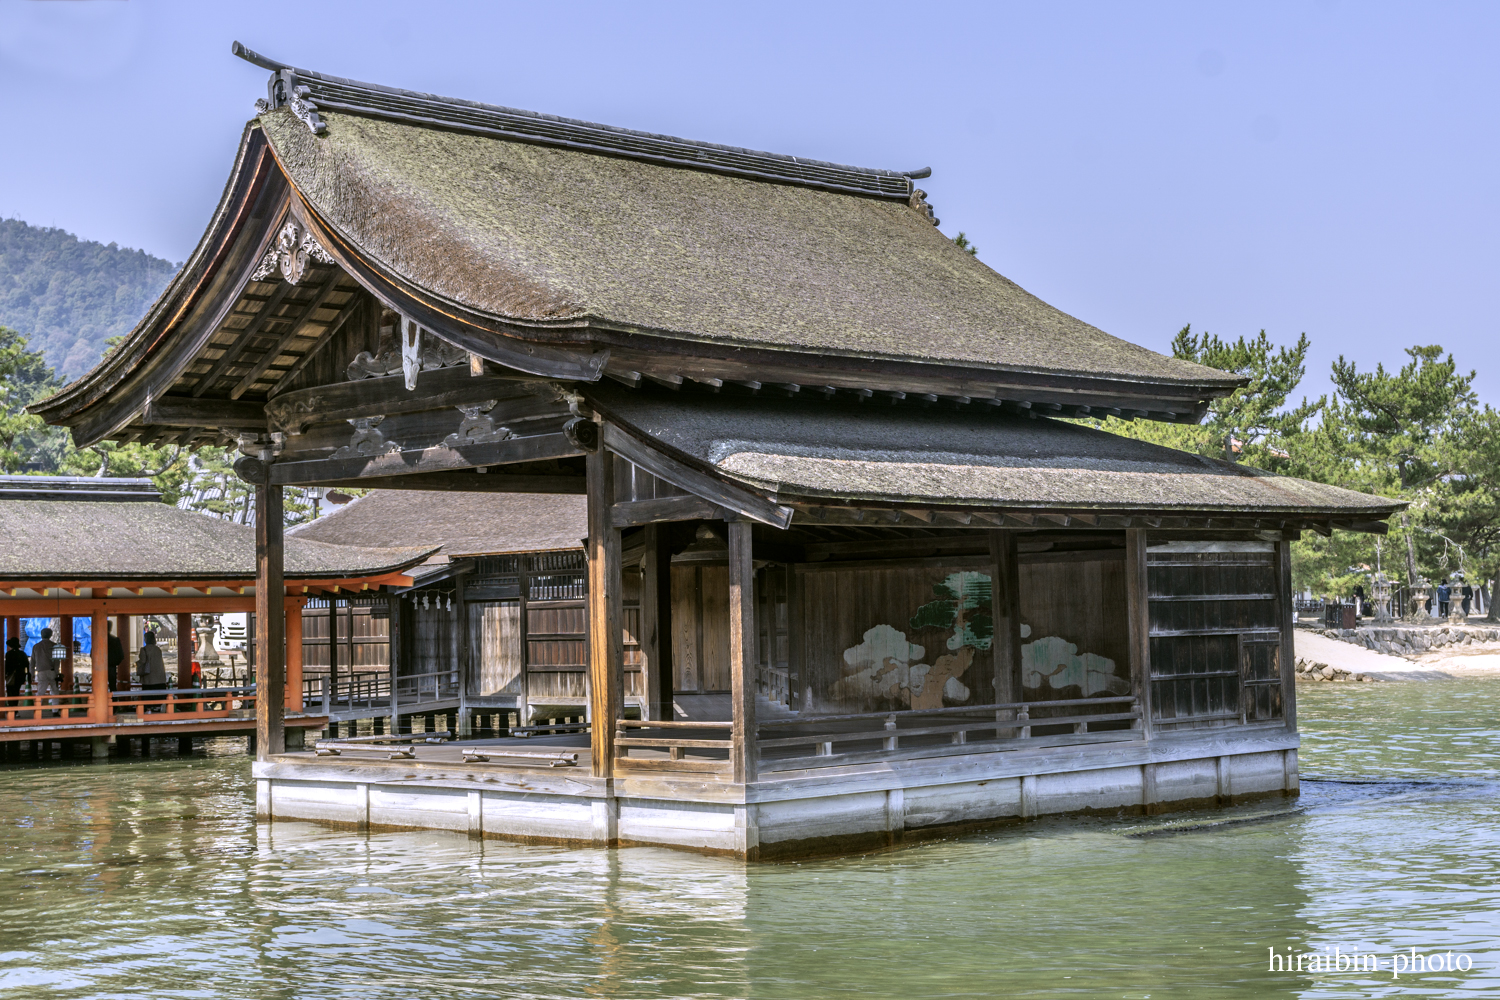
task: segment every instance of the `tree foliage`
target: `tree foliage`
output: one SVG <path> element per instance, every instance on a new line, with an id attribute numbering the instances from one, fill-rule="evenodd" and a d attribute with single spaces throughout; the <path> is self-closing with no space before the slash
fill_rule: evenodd
<path id="1" fill-rule="evenodd" d="M 1178 332 L 1171 345 L 1174 357 L 1242 376 L 1247 383 L 1224 398 L 1213 400 L 1201 424 L 1175 424 L 1153 421 L 1128 421 L 1112 417 L 1092 423 L 1115 433 L 1203 455 L 1277 471 L 1286 469 L 1289 446 L 1323 407 L 1325 400 L 1301 403 L 1289 409 L 1286 402 L 1305 374 L 1305 357 L 1310 344 L 1305 332 L 1291 347 L 1274 345 L 1263 329 L 1254 337 L 1228 341 L 1208 333 L 1195 335 L 1189 325 Z"/>
<path id="2" fill-rule="evenodd" d="M 978 249 L 975 245 L 970 242 L 965 232 L 960 231 L 952 240 L 958 248 L 973 257 L 977 257 Z"/>
<path id="3" fill-rule="evenodd" d="M 0 219 L 0 324 L 16 329 L 44 354 L 47 364 L 68 379 L 83 373 L 98 360 L 108 338 L 128 332 L 170 280 L 179 266 L 141 251 L 82 240 L 60 229 L 35 227 L 16 219 Z"/>

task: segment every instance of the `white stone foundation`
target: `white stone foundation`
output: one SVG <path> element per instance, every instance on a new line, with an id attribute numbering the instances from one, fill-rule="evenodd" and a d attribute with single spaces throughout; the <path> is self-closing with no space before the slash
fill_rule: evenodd
<path id="1" fill-rule="evenodd" d="M 307 820 L 364 829 L 438 829 L 519 841 L 602 846 L 648 844 L 762 860 L 857 852 L 941 834 L 1048 815 L 1146 813 L 1298 793 L 1297 736 L 1278 727 L 1177 733 L 1152 740 L 1000 751 L 789 772 L 746 786 L 691 776 L 601 779 L 577 771 L 410 761 L 340 760 L 290 754 L 254 764 L 260 820 Z"/>

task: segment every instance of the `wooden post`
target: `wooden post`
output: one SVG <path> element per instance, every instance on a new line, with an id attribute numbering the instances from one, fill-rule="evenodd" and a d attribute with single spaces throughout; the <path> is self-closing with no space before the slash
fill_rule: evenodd
<path id="1" fill-rule="evenodd" d="M 459 703 L 453 728 L 455 735 L 461 737 L 470 737 L 472 728 L 469 698 L 475 685 L 472 676 L 472 659 L 470 647 L 468 610 L 465 595 L 465 573 L 461 572 L 454 576 L 455 629 L 457 644 L 456 652 L 459 683 Z"/>
<path id="2" fill-rule="evenodd" d="M 1145 739 L 1152 738 L 1152 690 L 1149 635 L 1150 629 L 1147 553 L 1147 535 L 1145 529 L 1127 529 L 1125 566 L 1127 585 L 1127 613 L 1131 679 L 1141 712 L 1140 729 Z"/>
<path id="3" fill-rule="evenodd" d="M 528 606 L 533 556 L 523 554 L 518 556 L 518 581 L 519 587 L 518 610 L 519 647 L 521 652 L 520 665 L 520 692 L 517 699 L 517 725 L 524 726 L 528 724 L 530 712 L 529 689 L 530 648 L 529 641 L 529 613 Z"/>
<path id="4" fill-rule="evenodd" d="M 339 700 L 338 685 L 338 628 L 337 597 L 330 595 L 328 599 L 327 616 L 330 697 L 335 702 Z M 392 683 L 394 692 L 394 672 Z"/>
<path id="5" fill-rule="evenodd" d="M 283 560 L 283 489 L 280 485 L 257 484 L 255 497 L 256 583 L 256 756 L 259 761 L 284 752 L 285 630 Z"/>
<path id="6" fill-rule="evenodd" d="M 301 713 L 304 708 L 303 677 L 303 608 L 301 600 L 289 602 L 285 615 L 286 683 L 284 703 L 287 711 Z"/>
<path id="7" fill-rule="evenodd" d="M 613 776 L 613 741 L 623 699 L 623 635 L 620 531 L 610 525 L 610 510 L 614 497 L 614 465 L 611 454 L 601 447 L 587 455 L 588 591 L 588 627 L 589 689 L 593 775 L 607 778 Z"/>
<path id="8" fill-rule="evenodd" d="M 1279 649 L 1279 665 L 1282 688 L 1284 722 L 1288 731 L 1296 731 L 1295 638 L 1291 556 L 1290 541 L 1284 539 L 1277 543 L 1278 567 L 1278 603 L 1281 625 L 1281 639 Z"/>
<path id="9" fill-rule="evenodd" d="M 749 783 L 756 780 L 757 755 L 756 736 L 756 642 L 754 609 L 754 575 L 751 522 L 735 519 L 728 524 L 730 679 L 733 710 L 731 759 L 734 783 Z"/>
<path id="10" fill-rule="evenodd" d="M 391 734 L 398 734 L 402 732 L 399 723 L 399 701 L 397 685 L 402 648 L 403 631 L 401 627 L 403 608 L 399 595 L 391 594 L 388 598 L 388 649 L 391 716 Z M 330 628 L 333 621 L 330 617 Z"/>
<path id="11" fill-rule="evenodd" d="M 91 684 L 90 715 L 93 722 L 108 723 L 112 721 L 112 702 L 108 671 L 108 620 L 103 610 L 97 610 L 92 613 L 91 625 L 92 647 L 91 659 L 92 675 Z"/>
<path id="12" fill-rule="evenodd" d="M 192 664 L 195 654 L 195 645 L 191 613 L 180 613 L 176 616 L 178 673 L 176 686 L 180 689 L 192 687 Z"/>
<path id="13" fill-rule="evenodd" d="M 116 671 L 116 681 L 117 689 L 121 691 L 130 691 L 130 672 L 132 660 L 131 639 L 131 617 L 127 615 L 118 615 L 115 619 L 115 633 L 120 642 L 124 656 Z"/>
<path id="14" fill-rule="evenodd" d="M 1016 703 L 1024 700 L 1021 678 L 1021 643 L 1019 601 L 1019 566 L 1016 535 L 1013 530 L 994 529 L 989 532 L 991 571 L 993 632 L 992 637 L 992 666 L 994 674 L 994 698 L 997 703 Z"/>
<path id="15" fill-rule="evenodd" d="M 804 693 L 809 690 L 803 679 L 804 638 L 805 634 L 804 613 L 804 577 L 802 564 L 793 563 L 787 565 L 788 651 L 788 668 L 789 706 L 792 711 L 801 712 L 804 708 Z"/>
<path id="16" fill-rule="evenodd" d="M 73 617 L 69 615 L 63 615 L 59 617 L 60 634 L 60 643 L 64 650 L 64 654 L 59 689 L 59 693 L 71 693 L 73 689 L 74 649 L 74 632 Z"/>
<path id="17" fill-rule="evenodd" d="M 643 530 L 645 551 L 643 564 L 640 606 L 640 639 L 643 656 L 644 718 L 651 720 L 669 720 L 673 719 L 672 700 L 673 688 L 670 551 L 669 531 L 654 523 Z"/>

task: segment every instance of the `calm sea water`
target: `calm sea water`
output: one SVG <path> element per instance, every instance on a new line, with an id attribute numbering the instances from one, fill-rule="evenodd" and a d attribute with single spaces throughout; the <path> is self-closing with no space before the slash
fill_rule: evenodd
<path id="1" fill-rule="evenodd" d="M 0 998 L 306 998 L 320 1000 L 521 997 L 696 998 L 936 998 L 1471 997 L 1500 995 L 1500 679 L 1429 684 L 1319 685 L 1301 689 L 1303 793 L 1300 801 L 1149 819 L 1052 821 L 860 858 L 755 868 L 663 850 L 592 851 L 513 846 L 434 833 L 361 836 L 298 824 L 256 826 L 244 744 L 226 740 L 191 758 L 11 765 L 0 774 Z M 1358 952 L 1382 959 L 1380 972 L 1268 972 L 1269 950 Z M 1391 956 L 1412 950 L 1472 961 L 1469 972 L 1425 971 L 1392 978 Z"/>

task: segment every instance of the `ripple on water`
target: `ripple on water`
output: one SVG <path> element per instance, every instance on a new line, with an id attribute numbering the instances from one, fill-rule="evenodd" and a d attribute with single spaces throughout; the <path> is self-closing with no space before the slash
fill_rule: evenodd
<path id="1" fill-rule="evenodd" d="M 1500 948 L 1500 796 L 1500 679 L 1445 684 L 1317 685 L 1299 692 L 1304 741 L 1300 800 L 1149 818 L 1051 820 L 864 857 L 755 867 L 659 849 L 597 851 L 489 843 L 438 833 L 353 835 L 300 824 L 256 827 L 247 761 L 228 740 L 196 758 L 4 769 L 0 777 L 0 928 L 0 996 L 33 998 L 158 997 L 392 998 L 427 997 L 904 997 L 1334 997 L 1494 995 Z M 1477 965 L 1468 975 L 1310 977 L 1266 972 L 1267 948 L 1309 950 L 1335 946 L 1390 953 L 1398 949 L 1468 952 Z"/>

